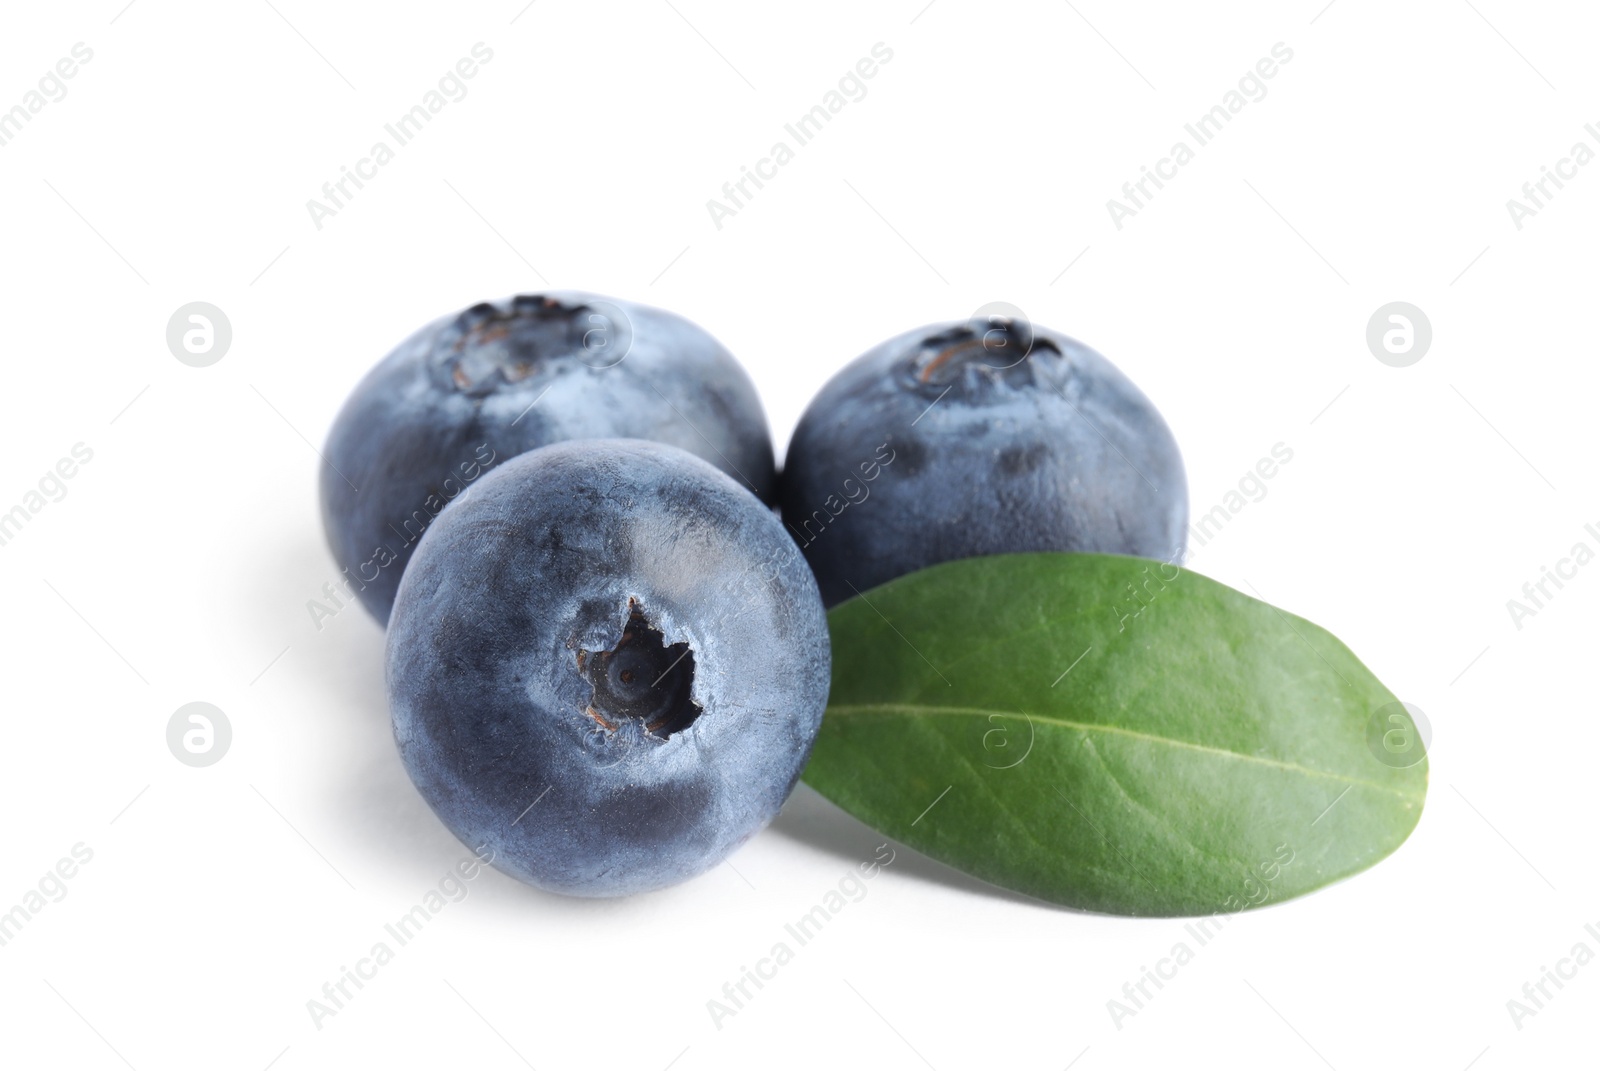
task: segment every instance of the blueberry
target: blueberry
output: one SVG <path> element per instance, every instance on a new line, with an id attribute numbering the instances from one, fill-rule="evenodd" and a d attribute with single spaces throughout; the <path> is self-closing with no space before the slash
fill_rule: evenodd
<path id="1" fill-rule="evenodd" d="M 423 532 L 450 501 L 487 469 L 547 443 L 580 438 L 642 438 L 677 445 L 723 469 L 764 499 L 773 497 L 774 465 L 766 418 L 752 383 L 733 357 L 703 329 L 673 314 L 639 305 L 565 292 L 480 304 L 429 324 L 400 345 L 360 382 L 336 419 L 326 447 L 321 489 L 324 524 L 334 556 L 365 606 L 381 622 L 387 621 L 402 571 Z"/>
<path id="2" fill-rule="evenodd" d="M 1149 400 L 1105 358 L 1070 338 L 1013 319 L 936 325 L 900 335 L 868 351 L 829 381 L 807 408 L 788 448 L 780 495 L 784 520 L 813 568 L 827 606 L 905 573 L 957 558 L 1022 551 L 1092 551 L 1181 560 L 1187 524 L 1187 495 L 1182 462 L 1173 436 Z"/>
<path id="3" fill-rule="evenodd" d="M 830 653 L 825 613 L 811 572 L 774 513 L 727 475 L 675 447 L 635 440 L 595 440 L 551 445 L 507 461 L 475 483 L 428 528 L 402 580 L 387 636 L 387 681 L 395 735 L 410 776 L 439 817 L 468 847 L 491 851 L 496 866 L 531 884 L 569 894 L 609 897 L 662 887 L 709 869 L 773 818 L 794 785 L 812 748 L 829 689 Z"/>

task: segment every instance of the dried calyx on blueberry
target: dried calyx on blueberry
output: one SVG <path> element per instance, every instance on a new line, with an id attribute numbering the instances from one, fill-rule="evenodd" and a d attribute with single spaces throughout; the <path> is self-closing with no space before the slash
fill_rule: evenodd
<path id="1" fill-rule="evenodd" d="M 939 395 L 948 387 L 974 395 L 997 383 L 1020 389 L 1032 384 L 1040 377 L 1059 382 L 1064 361 L 1061 348 L 1049 338 L 1036 338 L 1027 321 L 998 319 L 986 322 L 961 324 L 927 334 L 900 364 L 900 376 L 913 388 Z"/>
<path id="2" fill-rule="evenodd" d="M 663 634 L 650 624 L 635 598 L 629 598 L 627 619 L 620 639 L 612 649 L 595 652 L 580 650 L 577 656 L 578 669 L 592 685 L 593 696 L 583 712 L 607 731 L 614 732 L 632 723 L 653 736 L 666 738 L 690 726 L 702 711 L 691 695 L 696 665 L 688 642 L 665 644 Z"/>
<path id="3" fill-rule="evenodd" d="M 430 358 L 437 377 L 466 394 L 479 396 L 536 378 L 536 374 L 578 366 L 601 370 L 617 364 L 626 357 L 633 341 L 630 319 L 613 303 L 602 301 L 567 301 L 548 295 L 518 295 L 507 305 L 480 303 L 465 310 L 435 338 Z"/>

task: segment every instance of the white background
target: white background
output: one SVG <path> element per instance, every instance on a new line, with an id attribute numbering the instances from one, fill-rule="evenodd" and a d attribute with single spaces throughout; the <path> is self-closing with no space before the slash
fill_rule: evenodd
<path id="1" fill-rule="evenodd" d="M 496 1068 L 1009 1067 L 1501 1068 L 1592 1065 L 1600 966 L 1589 965 L 1519 1030 L 1505 1005 L 1600 922 L 1594 841 L 1598 564 L 1586 567 L 1518 630 L 1505 605 L 1600 523 L 1595 483 L 1595 248 L 1600 166 L 1588 166 L 1519 230 L 1505 206 L 1600 120 L 1592 9 L 1488 0 L 1120 5 L 1099 1 L 754 4 L 708 0 L 348 5 L 103 0 L 8 8 L 0 41 L 0 106 L 11 107 L 80 40 L 94 57 L 0 152 L 5 328 L 0 510 L 12 507 L 79 441 L 94 457 L 0 554 L 5 659 L 0 908 L 17 902 L 80 841 L 94 856 L 0 952 L 0 1057 L 8 1066 L 147 1069 L 479 1066 Z M 1136 1016 L 1114 1026 L 1106 1003 L 1185 936 L 1180 920 L 1115 920 L 1023 902 L 900 850 L 894 863 L 736 1017 L 715 1028 L 705 1006 L 882 840 L 802 787 L 777 823 L 720 868 L 677 889 L 619 902 L 576 902 L 484 874 L 320 1030 L 306 1006 L 465 854 L 407 782 L 387 728 L 379 628 L 356 607 L 315 628 L 305 605 L 335 573 L 315 510 L 320 446 L 339 403 L 365 369 L 428 318 L 547 282 L 668 306 L 711 329 L 753 372 L 781 449 L 808 398 L 844 362 L 888 335 L 1004 300 L 1105 352 L 1154 399 L 1183 445 L 1195 514 L 1211 508 L 1280 441 L 1295 457 L 1191 564 L 1330 628 L 1434 724 L 1430 800 L 1411 840 L 1373 870 L 1316 894 L 1237 917 Z M 881 40 L 894 52 L 867 89 L 720 231 L 705 206 Z M 319 231 L 305 207 L 480 40 L 495 54 L 454 102 Z M 1119 231 L 1105 206 L 1280 41 L 1294 53 L 1254 102 Z M 1412 368 L 1385 367 L 1366 348 L 1367 318 L 1395 299 L 1417 304 L 1433 322 L 1433 348 Z M 167 719 L 195 699 L 224 709 L 235 736 L 221 763 L 194 770 L 167 751 Z M 200 299 L 226 311 L 235 339 L 214 367 L 180 365 L 164 341 L 172 311 Z"/>

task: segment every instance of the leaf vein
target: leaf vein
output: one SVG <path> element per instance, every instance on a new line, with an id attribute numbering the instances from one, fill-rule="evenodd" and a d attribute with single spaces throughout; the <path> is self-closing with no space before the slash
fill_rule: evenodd
<path id="1" fill-rule="evenodd" d="M 1404 799 L 1420 798 L 1417 794 L 1372 781 L 1263 756 L 1249 754 L 1175 738 L 1159 736 L 1124 727 L 1080 722 L 1030 713 L 1030 717 L 1036 722 L 1087 733 L 1105 733 L 1272 767 L 1308 776 L 1361 786 L 1395 795 Z M 843 703 L 828 705 L 827 713 L 846 716 L 877 713 L 911 717 L 929 716 L 934 714 L 985 717 L 1017 717 L 1019 712 L 990 710 L 985 708 L 932 705 L 924 707 L 893 703 Z"/>

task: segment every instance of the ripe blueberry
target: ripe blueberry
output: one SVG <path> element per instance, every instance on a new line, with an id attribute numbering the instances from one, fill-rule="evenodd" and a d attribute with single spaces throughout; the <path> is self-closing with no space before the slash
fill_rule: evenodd
<path id="1" fill-rule="evenodd" d="M 533 448 L 566 439 L 623 437 L 649 439 L 676 445 L 725 470 L 762 498 L 771 499 L 775 477 L 768 426 L 752 382 L 734 359 L 710 334 L 688 321 L 662 310 L 575 293 L 552 293 L 475 306 L 422 327 L 363 378 L 336 418 L 326 447 L 321 489 L 324 524 L 333 553 L 367 608 L 381 623 L 387 621 L 402 572 L 423 532 L 443 508 L 486 470 Z"/>
<path id="2" fill-rule="evenodd" d="M 1105 552 L 1181 560 L 1187 523 L 1187 495 L 1182 462 L 1173 436 L 1149 400 L 1104 357 L 1068 337 L 1014 319 L 936 325 L 900 335 L 865 353 L 827 383 L 805 411 L 788 449 L 780 494 L 784 521 L 810 561 L 827 606 L 895 577 L 948 560 L 981 555 L 1044 550 Z"/>
<path id="3" fill-rule="evenodd" d="M 676 883 L 714 866 L 774 817 L 800 775 L 820 724 L 829 686 L 830 654 L 825 614 L 810 570 L 773 512 L 726 474 L 674 447 L 637 439 L 556 443 L 507 461 L 475 483 L 428 528 L 401 582 L 387 636 L 387 681 L 396 740 L 412 780 L 444 823 L 472 849 L 492 849 L 495 865 L 536 886 L 580 896 L 622 895 Z"/>

